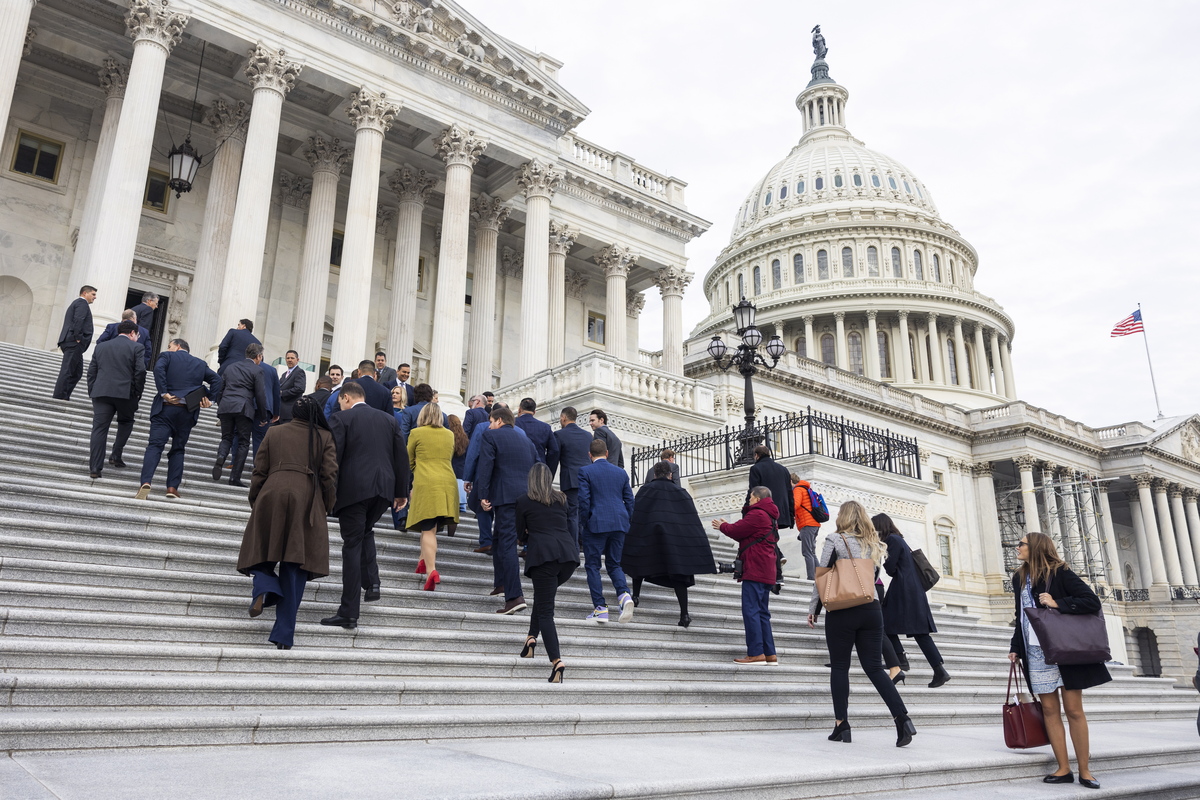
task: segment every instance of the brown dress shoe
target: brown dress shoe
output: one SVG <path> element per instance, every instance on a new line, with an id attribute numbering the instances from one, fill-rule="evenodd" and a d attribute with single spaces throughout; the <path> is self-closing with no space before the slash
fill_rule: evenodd
<path id="1" fill-rule="evenodd" d="M 496 613 L 504 615 L 510 615 L 516 612 L 528 608 L 523 596 L 507 602 L 503 608 L 496 611 Z"/>
<path id="2" fill-rule="evenodd" d="M 778 665 L 779 661 L 777 655 L 766 655 L 765 658 L 765 663 L 769 665 Z"/>
<path id="3" fill-rule="evenodd" d="M 180 499 L 180 495 L 178 489 L 172 487 L 168 487 L 165 494 L 168 499 Z"/>
<path id="4" fill-rule="evenodd" d="M 478 553 L 491 553 L 491 546 L 480 546 L 482 547 L 475 548 L 473 552 Z"/>
<path id="5" fill-rule="evenodd" d="M 750 656 L 734 659 L 734 663 L 746 665 L 747 664 L 767 664 L 767 657 L 761 654 L 756 656 Z"/>
<path id="6" fill-rule="evenodd" d="M 498 587 L 494 587 L 492 591 L 489 594 L 489 596 L 496 596 L 503 595 L 505 591 L 503 585 Z"/>

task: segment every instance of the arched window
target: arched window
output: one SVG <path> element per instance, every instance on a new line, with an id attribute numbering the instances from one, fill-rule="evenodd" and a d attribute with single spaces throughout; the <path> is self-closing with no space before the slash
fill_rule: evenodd
<path id="1" fill-rule="evenodd" d="M 862 187 L 862 178 L 861 174 L 856 172 L 853 176 L 853 183 L 855 187 Z"/>
<path id="2" fill-rule="evenodd" d="M 801 356 L 806 356 L 806 337 L 803 334 L 796 339 L 795 348 L 796 353 Z"/>
<path id="3" fill-rule="evenodd" d="M 825 364 L 836 365 L 836 355 L 834 337 L 832 334 L 827 333 L 822 335 L 820 340 L 821 350 L 821 359 Z"/>
<path id="4" fill-rule="evenodd" d="M 829 272 L 828 255 L 826 250 L 822 249 L 817 252 L 817 264 L 818 280 L 828 280 L 830 276 Z"/>
<path id="5" fill-rule="evenodd" d="M 779 200 L 783 200 L 787 197 L 788 191 L 788 186 L 785 184 L 780 187 L 779 192 Z"/>
<path id="6" fill-rule="evenodd" d="M 781 263 L 779 259 L 774 259 L 771 266 L 772 276 L 772 288 L 776 290 L 780 289 L 782 284 L 781 269 Z"/>
<path id="7" fill-rule="evenodd" d="M 738 296 L 739 300 L 745 296 L 744 278 L 744 274 L 738 274 L 737 278 L 737 282 Z"/>
<path id="8" fill-rule="evenodd" d="M 765 196 L 764 206 L 770 206 L 772 199 L 772 192 L 768 191 Z"/>
<path id="9" fill-rule="evenodd" d="M 952 385 L 958 385 L 958 368 L 954 344 L 954 339 L 947 338 L 946 343 L 949 368 L 949 383 Z"/>
<path id="10" fill-rule="evenodd" d="M 879 277 L 879 266 L 878 251 L 875 246 L 869 246 L 867 250 L 867 256 L 868 274 L 872 277 Z"/>
<path id="11" fill-rule="evenodd" d="M 732 305 L 730 298 L 731 292 L 731 288 L 729 280 L 724 281 L 724 299 L 726 305 Z"/>
<path id="12" fill-rule="evenodd" d="M 795 284 L 803 284 L 805 280 L 804 259 L 803 255 L 798 253 L 793 256 L 793 278 Z"/>
<path id="13" fill-rule="evenodd" d="M 893 247 L 891 250 L 891 254 L 893 273 L 894 277 L 898 278 L 902 278 L 904 275 L 902 260 L 899 248 Z"/>
<path id="14" fill-rule="evenodd" d="M 834 184 L 835 188 L 841 188 L 843 185 L 843 176 L 839 173 L 834 175 Z"/>
<path id="15" fill-rule="evenodd" d="M 915 278 L 918 280 L 924 280 L 924 274 L 922 260 L 922 253 L 918 250 L 914 250 L 914 261 L 913 259 Z"/>
<path id="16" fill-rule="evenodd" d="M 940 260 L 938 254 L 932 254 L 932 273 L 931 278 L 936 282 L 941 282 L 941 273 Z"/>
<path id="17" fill-rule="evenodd" d="M 851 331 L 847 337 L 849 361 L 849 367 L 851 371 L 859 375 L 864 375 L 864 357 L 862 335 L 856 331 Z"/>
<path id="18" fill-rule="evenodd" d="M 890 349 L 888 345 L 888 334 L 883 331 L 877 331 L 877 338 L 878 356 L 880 368 L 880 376 L 883 380 L 893 378 L 890 354 Z"/>
<path id="19" fill-rule="evenodd" d="M 815 180 L 815 189 L 819 191 L 824 188 L 824 181 L 823 177 L 818 176 Z"/>
<path id="20" fill-rule="evenodd" d="M 948 260 L 948 267 L 947 278 L 948 282 L 952 284 L 955 283 L 954 267 L 954 263 L 952 258 Z"/>
<path id="21" fill-rule="evenodd" d="M 878 174 L 871 174 L 871 180 L 873 187 L 877 188 L 881 188 L 881 182 L 880 178 Z"/>
<path id="22" fill-rule="evenodd" d="M 850 247 L 843 247 L 841 253 L 842 267 L 843 277 L 854 277 L 853 253 Z"/>
<path id="23" fill-rule="evenodd" d="M 805 191 L 805 181 L 802 179 L 798 181 L 796 191 L 797 194 L 803 194 Z"/>
<path id="24" fill-rule="evenodd" d="M 760 267 L 756 265 L 753 269 L 753 289 L 756 296 L 762 293 L 761 271 Z"/>

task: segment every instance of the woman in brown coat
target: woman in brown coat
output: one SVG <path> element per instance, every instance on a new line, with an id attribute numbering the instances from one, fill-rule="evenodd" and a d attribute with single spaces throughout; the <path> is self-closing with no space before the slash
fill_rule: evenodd
<path id="1" fill-rule="evenodd" d="M 252 510 L 243 538 L 237 570 L 254 578 L 249 616 L 258 617 L 264 607 L 276 605 L 276 620 L 268 641 L 285 650 L 292 647 L 298 608 L 303 596 L 306 581 L 329 575 L 329 547 L 327 514 L 336 499 L 337 473 L 336 449 L 321 408 L 306 395 L 295 402 L 292 421 L 270 427 L 257 452 L 249 493 Z"/>

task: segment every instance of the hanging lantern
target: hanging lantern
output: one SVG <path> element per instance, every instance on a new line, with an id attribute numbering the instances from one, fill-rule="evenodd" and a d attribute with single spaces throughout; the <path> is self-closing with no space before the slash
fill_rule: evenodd
<path id="1" fill-rule="evenodd" d="M 201 157 L 192 146 L 189 135 L 183 144 L 174 146 L 168 153 L 170 179 L 168 183 L 169 187 L 176 192 L 176 198 L 180 197 L 182 193 L 188 192 L 192 189 L 194 180 L 201 163 Z"/>
<path id="2" fill-rule="evenodd" d="M 742 297 L 740 302 L 733 308 L 733 312 L 738 330 L 739 334 L 749 328 L 754 327 L 756 310 L 755 306 L 744 297 Z"/>

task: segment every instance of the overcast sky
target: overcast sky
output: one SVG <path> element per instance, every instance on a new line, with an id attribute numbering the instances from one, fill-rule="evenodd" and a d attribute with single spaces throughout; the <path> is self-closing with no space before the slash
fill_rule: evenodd
<path id="1" fill-rule="evenodd" d="M 701 281 L 728 240 L 733 216 L 752 186 L 796 144 L 802 129 L 794 98 L 809 80 L 811 27 L 819 23 L 828 42 L 830 75 L 850 91 L 846 120 L 853 135 L 909 167 L 930 188 L 942 216 L 979 251 L 976 290 L 997 299 L 1017 325 L 1013 346 L 1018 393 L 1023 400 L 1095 426 L 1156 417 L 1142 337 L 1109 338 L 1113 326 L 1141 302 L 1165 415 L 1200 412 L 1200 380 L 1197 376 L 1200 188 L 1200 46 L 1200 3 L 1157 1 L 1137 5 L 1113 2 L 844 2 L 672 0 L 462 0 L 468 8 L 495 31 L 564 61 L 561 83 L 593 111 L 577 133 L 687 183 L 688 209 L 713 223 L 711 230 L 688 246 L 689 268 L 698 275 L 685 297 L 685 334 L 708 312 Z M 649 350 L 661 347 L 661 302 L 648 292 L 640 343 Z"/>

